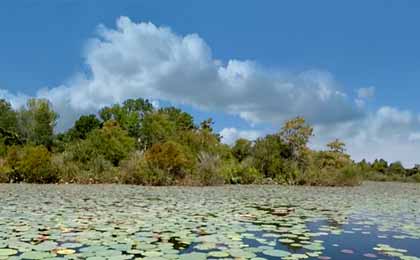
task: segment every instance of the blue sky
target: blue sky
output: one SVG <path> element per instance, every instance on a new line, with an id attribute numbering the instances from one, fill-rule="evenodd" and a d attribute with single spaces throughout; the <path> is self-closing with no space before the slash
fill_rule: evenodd
<path id="1" fill-rule="evenodd" d="M 313 145 L 318 147 L 329 138 L 339 137 L 347 141 L 350 153 L 358 159 L 380 157 L 412 164 L 416 161 L 412 153 L 420 151 L 417 101 L 420 94 L 420 34 L 418 33 L 420 2 L 416 1 L 235 1 L 154 1 L 36 0 L 11 1 L 3 0 L 0 6 L 0 89 L 4 90 L 2 95 L 12 100 L 21 100 L 28 96 L 43 96 L 58 100 L 60 95 L 58 85 L 76 92 L 88 88 L 79 81 L 95 81 L 92 71 L 102 67 L 99 62 L 113 63 L 110 55 L 116 50 L 97 51 L 102 45 L 90 45 L 92 38 L 122 47 L 118 42 L 121 38 L 106 41 L 98 28 L 101 23 L 107 32 L 118 31 L 116 23 L 120 16 L 127 17 L 132 25 L 152 22 L 161 41 L 169 41 L 196 34 L 199 40 L 191 40 L 200 47 L 200 59 L 205 59 L 206 47 L 211 51 L 210 64 L 217 60 L 222 64 L 205 71 L 184 71 L 189 75 L 199 75 L 180 79 L 150 72 L 146 77 L 160 84 L 154 87 L 160 90 L 132 90 L 133 80 L 140 80 L 137 73 L 124 90 L 113 91 L 114 96 L 104 96 L 100 101 L 72 99 L 72 108 L 78 101 L 87 103 L 76 114 L 93 106 L 133 95 L 146 94 L 164 104 L 171 102 L 182 106 L 201 120 L 211 115 L 216 121 L 217 129 L 230 135 L 231 140 L 241 135 L 250 137 L 276 130 L 283 119 L 298 114 L 307 115 L 318 130 L 318 136 Z M 204 99 L 198 97 L 207 83 L 196 84 L 213 72 L 225 68 L 236 73 L 252 71 L 253 78 L 242 84 L 252 98 L 244 94 L 244 102 L 219 95 L 224 88 L 208 94 L 208 104 L 200 106 Z M 278 82 L 288 82 L 299 90 L 289 97 L 298 95 L 302 102 L 313 99 L 303 95 L 314 88 L 323 89 L 324 84 L 330 93 L 340 92 L 319 101 L 289 109 L 295 103 L 285 97 L 286 89 L 277 95 L 284 106 L 276 105 L 275 96 L 268 100 L 255 89 L 260 87 L 266 95 L 275 95 Z M 146 60 L 139 53 L 154 45 L 142 45 L 148 39 L 142 34 L 128 46 L 139 51 L 128 55 L 140 55 L 136 61 Z M 169 79 L 189 86 L 169 90 L 162 86 Z M 171 28 L 171 35 L 162 35 L 158 28 Z M 103 92 L 121 87 L 103 84 Z M 361 97 L 357 91 L 370 88 L 369 95 Z M 228 67 L 231 60 L 240 61 L 239 65 Z M 196 52 L 190 49 L 182 54 L 192 55 Z M 246 65 L 247 60 L 256 63 L 255 67 Z M 111 73 L 119 73 L 121 68 L 112 68 Z M 39 93 L 41 88 L 50 88 L 47 92 Z M 257 107 L 258 112 L 249 111 L 250 107 Z M 178 62 L 198 62 L 197 59 Z M 339 97 L 341 93 L 346 96 L 344 101 Z M 231 80 L 225 87 L 233 86 Z M 56 100 L 58 107 L 63 104 Z"/>

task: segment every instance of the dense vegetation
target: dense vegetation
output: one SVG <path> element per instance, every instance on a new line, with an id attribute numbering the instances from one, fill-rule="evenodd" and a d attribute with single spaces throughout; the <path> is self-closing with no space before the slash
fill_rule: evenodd
<path id="1" fill-rule="evenodd" d="M 231 184 L 259 184 L 270 183 L 300 185 L 358 185 L 363 179 L 376 180 L 387 180 L 420 181 L 420 167 L 407 170 L 399 162 L 390 164 L 383 160 L 378 160 L 371 164 L 366 162 L 354 163 L 345 151 L 345 145 L 337 139 L 329 143 L 324 151 L 315 151 L 308 148 L 308 142 L 313 133 L 312 127 L 302 118 L 298 117 L 286 122 L 279 132 L 251 141 L 239 138 L 232 147 L 221 143 L 221 136 L 213 131 L 211 118 L 196 125 L 192 116 L 175 107 L 155 108 L 148 100 L 138 99 L 102 108 L 97 115 L 83 115 L 74 124 L 72 128 L 63 133 L 55 134 L 54 127 L 58 117 L 47 100 L 31 99 L 25 106 L 15 111 L 6 100 L 0 100 L 0 182 L 58 183 L 118 183 L 148 185 L 208 185 Z"/>

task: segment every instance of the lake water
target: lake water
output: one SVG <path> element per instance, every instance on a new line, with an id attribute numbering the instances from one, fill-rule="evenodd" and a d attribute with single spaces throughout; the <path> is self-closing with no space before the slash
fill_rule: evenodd
<path id="1" fill-rule="evenodd" d="M 344 188 L 289 187 L 279 186 L 232 186 L 199 188 L 171 187 L 148 187 L 113 185 L 0 185 L 0 259 L 98 259 L 198 259 L 340 259 L 400 259 L 411 260 L 420 259 L 420 185 L 395 183 L 366 183 L 360 187 Z"/>

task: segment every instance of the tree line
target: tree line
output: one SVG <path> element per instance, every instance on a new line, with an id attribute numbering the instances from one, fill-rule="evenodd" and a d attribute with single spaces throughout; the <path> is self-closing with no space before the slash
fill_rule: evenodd
<path id="1" fill-rule="evenodd" d="M 253 141 L 240 139 L 230 146 L 222 143 L 220 135 L 214 131 L 212 119 L 205 120 L 199 124 L 195 124 L 193 116 L 175 107 L 156 108 L 147 99 L 128 99 L 121 104 L 116 104 L 100 109 L 97 114 L 83 115 L 65 132 L 56 134 L 54 130 L 58 116 L 47 99 L 30 99 L 25 106 L 15 110 L 7 100 L 0 100 L 0 182 L 57 183 L 116 183 L 146 185 L 211 185 L 234 184 L 274 184 L 338 186 L 359 184 L 364 180 L 381 180 L 420 181 L 420 167 L 406 169 L 398 162 L 390 164 L 383 160 L 378 160 L 372 163 L 363 162 L 355 163 L 346 152 L 344 143 L 339 140 L 334 140 L 326 145 L 325 150 L 316 151 L 309 148 L 308 143 L 313 134 L 313 128 L 301 117 L 294 118 L 286 122 L 277 132 Z"/>

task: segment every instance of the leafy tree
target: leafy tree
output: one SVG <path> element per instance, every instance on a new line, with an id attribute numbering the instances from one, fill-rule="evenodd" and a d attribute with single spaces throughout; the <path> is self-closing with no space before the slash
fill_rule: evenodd
<path id="1" fill-rule="evenodd" d="M 90 114 L 92 115 L 82 115 L 75 123 L 73 128 L 69 130 L 69 134 L 72 140 L 79 139 L 86 139 L 87 135 L 92 131 L 101 127 L 101 123 L 98 118 L 94 115 Z"/>
<path id="2" fill-rule="evenodd" d="M 150 147 L 154 144 L 161 143 L 166 141 L 174 137 L 177 131 L 177 127 L 174 121 L 171 121 L 169 116 L 167 114 L 159 112 L 155 112 L 146 115 L 143 120 L 139 132 L 139 141 L 142 149 L 146 149 Z"/>
<path id="3" fill-rule="evenodd" d="M 365 160 L 367 159 L 364 159 L 358 163 L 358 165 L 361 171 L 363 172 L 367 172 L 371 170 L 371 165 Z"/>
<path id="4" fill-rule="evenodd" d="M 376 159 L 373 163 L 372 165 L 372 169 L 377 172 L 384 173 L 385 173 L 388 167 L 388 162 L 383 159 L 379 159 L 381 160 Z"/>
<path id="5" fill-rule="evenodd" d="M 122 129 L 117 122 L 110 120 L 105 123 L 102 129 L 95 129 L 88 134 L 86 139 L 71 144 L 67 149 L 67 153 L 69 153 L 70 160 L 77 161 L 85 164 L 99 157 L 103 157 L 106 160 L 117 166 L 121 160 L 125 159 L 135 148 L 135 140 L 129 136 L 126 130 Z"/>
<path id="6" fill-rule="evenodd" d="M 177 178 L 184 178 L 187 173 L 190 172 L 194 164 L 193 160 L 182 145 L 176 142 L 172 141 L 168 141 L 161 144 L 159 143 L 152 145 L 151 148 L 147 150 L 145 154 L 145 158 L 151 167 L 160 169 L 167 173 L 169 176 Z"/>
<path id="7" fill-rule="evenodd" d="M 106 107 L 100 110 L 99 114 L 101 118 L 104 122 L 111 120 L 116 121 L 123 129 L 127 130 L 130 136 L 138 139 L 140 136 L 140 130 L 143 118 L 149 113 L 153 112 L 153 106 L 147 99 L 145 100 L 140 98 L 138 99 L 130 99 L 124 102 L 122 106 L 118 104 L 116 104 L 110 107 Z"/>
<path id="8" fill-rule="evenodd" d="M 177 108 L 173 107 L 167 107 L 159 109 L 159 113 L 165 114 L 168 115 L 168 119 L 173 122 L 174 122 L 178 131 L 187 130 L 191 130 L 196 129 L 195 125 L 194 124 L 193 117 L 189 114 Z"/>
<path id="9" fill-rule="evenodd" d="M 0 99 L 0 129 L 1 129 L 8 132 L 15 133 L 17 130 L 17 115 L 16 111 L 12 109 L 11 104 L 7 101 L 3 99 Z"/>
<path id="10" fill-rule="evenodd" d="M 404 176 L 406 172 L 406 171 L 401 162 L 397 161 L 390 164 L 388 168 L 388 172 L 391 174 L 394 174 Z"/>
<path id="11" fill-rule="evenodd" d="M 254 146 L 253 152 L 253 156 L 255 163 L 255 168 L 259 171 L 266 177 L 274 179 L 278 175 L 282 174 L 284 165 L 286 158 L 289 158 L 291 154 L 289 147 L 282 139 L 279 135 L 267 135 L 266 137 L 257 139 Z"/>
<path id="12" fill-rule="evenodd" d="M 237 140 L 232 148 L 232 152 L 235 158 L 240 162 L 244 160 L 246 158 L 252 155 L 252 142 L 246 139 L 244 139 L 242 138 Z"/>
<path id="13" fill-rule="evenodd" d="M 286 121 L 280 132 L 280 135 L 283 141 L 290 147 L 291 151 L 292 159 L 297 161 L 301 161 L 304 154 L 307 149 L 307 143 L 309 142 L 309 138 L 313 136 L 313 129 L 310 125 L 306 124 L 305 118 L 300 117 L 296 117 L 296 118 Z"/>
<path id="14" fill-rule="evenodd" d="M 44 183 L 48 183 L 57 182 L 57 174 L 52 167 L 51 162 L 51 153 L 43 146 L 30 146 L 19 147 L 15 146 L 10 149 L 6 158 L 6 163 L 9 168 L 9 180 L 13 182 Z"/>
<path id="15" fill-rule="evenodd" d="M 19 126 L 18 124 L 19 131 L 26 139 L 27 141 L 36 145 L 43 145 L 50 149 L 52 144 L 54 135 L 54 129 L 58 116 L 53 110 L 51 105 L 48 100 L 44 99 L 31 99 L 27 101 L 27 106 L 19 111 Z"/>
<path id="16" fill-rule="evenodd" d="M 335 139 L 335 140 L 327 144 L 327 146 L 329 149 L 329 151 L 337 153 L 344 153 L 345 151 L 345 143 L 339 140 L 340 139 Z"/>
<path id="17" fill-rule="evenodd" d="M 213 128 L 214 122 L 212 118 L 208 118 L 208 119 L 201 122 L 200 125 L 200 129 L 208 132 L 213 134 L 220 142 L 221 138 L 220 134 L 216 133 L 215 133 Z"/>

